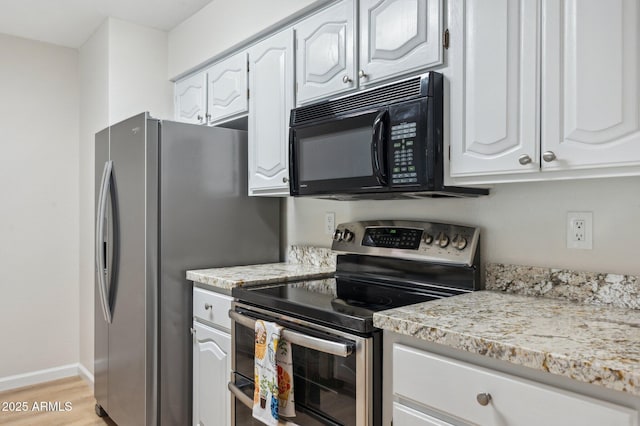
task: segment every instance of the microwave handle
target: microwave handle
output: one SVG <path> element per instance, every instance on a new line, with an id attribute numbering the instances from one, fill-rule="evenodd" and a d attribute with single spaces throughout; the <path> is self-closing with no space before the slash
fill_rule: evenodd
<path id="1" fill-rule="evenodd" d="M 386 152 L 385 135 L 385 120 L 387 113 L 387 109 L 380 111 L 374 120 L 373 125 L 373 130 L 371 146 L 372 167 L 374 174 L 380 185 L 386 185 L 387 183 L 386 167 L 381 162 L 381 158 L 384 162 L 384 156 Z"/>

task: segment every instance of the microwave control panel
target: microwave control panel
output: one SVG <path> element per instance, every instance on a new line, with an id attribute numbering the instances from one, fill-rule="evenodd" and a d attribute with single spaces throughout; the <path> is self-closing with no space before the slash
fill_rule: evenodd
<path id="1" fill-rule="evenodd" d="M 391 169 L 391 184 L 414 184 L 418 182 L 416 165 L 415 160 L 416 138 L 417 122 L 405 122 L 397 124 L 391 126 L 391 141 L 393 161 Z"/>

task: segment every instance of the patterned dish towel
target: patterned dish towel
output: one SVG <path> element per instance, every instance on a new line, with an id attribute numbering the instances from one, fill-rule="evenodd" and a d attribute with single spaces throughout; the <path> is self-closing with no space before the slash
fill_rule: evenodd
<path id="1" fill-rule="evenodd" d="M 254 394 L 253 417 L 270 426 L 278 425 L 280 416 L 290 417 L 295 416 L 295 410 L 293 398 L 293 376 L 291 346 L 288 342 L 280 339 L 282 327 L 272 322 L 257 320 L 255 325 L 254 388 Z"/>

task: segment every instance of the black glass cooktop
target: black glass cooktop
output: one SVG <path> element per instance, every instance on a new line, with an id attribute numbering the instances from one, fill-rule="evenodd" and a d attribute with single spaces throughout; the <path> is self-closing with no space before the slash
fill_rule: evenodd
<path id="1" fill-rule="evenodd" d="M 232 295 L 241 301 L 281 313 L 290 315 L 335 328 L 336 327 L 353 332 L 366 333 L 373 331 L 373 313 L 384 310 L 435 299 L 440 296 L 427 294 L 396 286 L 388 286 L 348 280 L 331 278 L 320 280 L 306 281 L 291 283 L 268 284 L 245 287 L 237 287 L 232 290 Z"/>

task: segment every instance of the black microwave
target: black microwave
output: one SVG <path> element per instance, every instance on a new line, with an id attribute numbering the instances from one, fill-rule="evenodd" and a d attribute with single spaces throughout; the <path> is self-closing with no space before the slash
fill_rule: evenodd
<path id="1" fill-rule="evenodd" d="M 441 73 L 429 72 L 422 75 L 322 102 L 293 109 L 290 116 L 289 153 L 290 195 L 295 196 L 306 196 L 341 199 L 412 198 L 428 196 L 476 196 L 489 194 L 487 189 L 445 186 L 443 179 L 443 77 Z"/>

